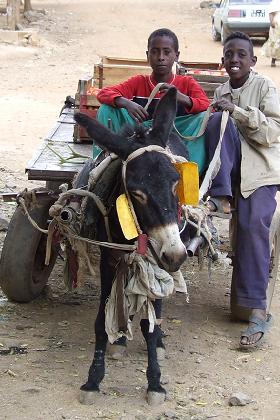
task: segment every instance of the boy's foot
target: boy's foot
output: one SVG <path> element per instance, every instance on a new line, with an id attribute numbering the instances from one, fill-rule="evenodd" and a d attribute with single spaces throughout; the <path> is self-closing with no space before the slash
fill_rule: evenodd
<path id="1" fill-rule="evenodd" d="M 247 329 L 241 333 L 240 344 L 240 348 L 245 349 L 249 349 L 256 348 L 261 342 L 263 338 L 265 333 L 270 326 L 272 317 L 270 314 L 266 314 L 265 310 L 256 309 L 252 309 L 252 312 L 249 319 L 249 324 Z"/>
<path id="2" fill-rule="evenodd" d="M 227 198 L 225 197 L 210 197 L 206 203 L 206 207 L 208 208 L 210 212 L 209 214 L 216 217 L 227 219 L 231 219 L 232 215 L 231 214 L 231 207 L 229 202 Z"/>
<path id="3" fill-rule="evenodd" d="M 274 58 L 272 58 L 271 63 L 271 67 L 276 67 L 276 59 Z"/>

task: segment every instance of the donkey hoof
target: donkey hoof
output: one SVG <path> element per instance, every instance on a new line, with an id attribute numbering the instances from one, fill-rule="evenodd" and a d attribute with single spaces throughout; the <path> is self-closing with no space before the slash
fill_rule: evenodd
<path id="1" fill-rule="evenodd" d="M 157 347 L 156 351 L 157 353 L 157 359 L 158 361 L 162 361 L 165 360 L 166 352 L 165 348 L 161 347 Z"/>
<path id="2" fill-rule="evenodd" d="M 147 402 L 150 406 L 154 406 L 153 407 L 162 405 L 166 399 L 166 394 L 163 392 L 148 391 L 147 394 Z"/>
<path id="3" fill-rule="evenodd" d="M 110 344 L 108 348 L 108 354 L 111 359 L 117 360 L 121 360 L 127 357 L 127 351 L 126 346 L 113 344 Z"/>
<path id="4" fill-rule="evenodd" d="M 84 405 L 91 405 L 95 403 L 96 401 L 97 396 L 99 395 L 98 391 L 86 391 L 80 390 L 79 398 L 79 402 Z"/>

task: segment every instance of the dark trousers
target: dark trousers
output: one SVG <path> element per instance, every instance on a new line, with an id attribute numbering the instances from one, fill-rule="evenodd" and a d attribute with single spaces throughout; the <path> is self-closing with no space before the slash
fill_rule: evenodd
<path id="1" fill-rule="evenodd" d="M 268 283 L 270 262 L 269 230 L 276 205 L 275 197 L 277 190 L 277 186 L 264 186 L 257 189 L 246 199 L 239 193 L 240 177 L 241 147 L 238 132 L 232 120 L 229 119 L 225 132 L 221 149 L 221 167 L 210 188 L 209 195 L 213 197 L 220 196 L 232 197 L 236 190 L 235 204 L 237 212 L 236 216 L 234 261 L 232 291 L 236 304 L 247 308 L 266 309 L 266 292 Z M 219 137 L 221 117 L 221 113 L 215 113 L 210 117 L 206 133 L 206 145 L 209 159 L 212 159 Z"/>

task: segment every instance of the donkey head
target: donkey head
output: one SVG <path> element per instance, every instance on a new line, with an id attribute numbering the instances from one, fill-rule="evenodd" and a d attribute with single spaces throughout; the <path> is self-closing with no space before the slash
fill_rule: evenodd
<path id="1" fill-rule="evenodd" d="M 145 151 L 132 160 L 128 159 L 125 178 L 126 188 L 132 202 L 140 227 L 151 239 L 157 243 L 157 253 L 162 266 L 169 271 L 176 271 L 187 257 L 185 247 L 180 238 L 178 223 L 178 201 L 176 191 L 179 176 L 169 157 L 163 153 L 156 151 Z M 171 87 L 159 102 L 154 115 L 153 124 L 150 130 L 139 129 L 131 136 L 127 138 L 124 134 L 115 134 L 95 120 L 81 113 L 75 114 L 75 121 L 86 128 L 89 135 L 103 148 L 118 155 L 125 162 L 132 153 L 141 148 L 152 145 L 159 146 L 166 148 L 167 142 L 171 150 L 178 154 L 182 151 L 179 139 L 170 136 L 176 114 L 176 88 Z M 173 148 L 176 141 L 179 149 Z"/>

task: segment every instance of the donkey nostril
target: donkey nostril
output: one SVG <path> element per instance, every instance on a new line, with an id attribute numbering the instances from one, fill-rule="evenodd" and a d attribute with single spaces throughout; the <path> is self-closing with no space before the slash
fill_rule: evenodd
<path id="1" fill-rule="evenodd" d="M 171 256 L 165 253 L 163 253 L 160 259 L 162 263 L 167 270 L 167 271 L 174 272 L 180 269 L 181 266 L 185 260 L 187 256 L 186 252 L 179 257 L 175 258 L 174 259 L 174 255 Z"/>

